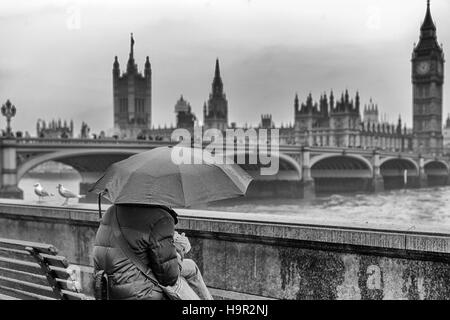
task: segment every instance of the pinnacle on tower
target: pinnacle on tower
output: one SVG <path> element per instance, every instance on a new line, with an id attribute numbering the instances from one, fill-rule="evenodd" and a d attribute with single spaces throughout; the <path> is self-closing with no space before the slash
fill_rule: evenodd
<path id="1" fill-rule="evenodd" d="M 436 50 L 437 52 L 442 53 L 442 48 L 439 44 L 437 40 L 436 27 L 432 17 L 430 6 L 430 1 L 428 0 L 427 3 L 427 7 L 426 14 L 424 20 L 420 29 L 420 38 L 419 42 L 415 48 L 413 54 L 413 58 L 418 55 L 422 55 L 426 54 L 430 51 Z"/>
<path id="2" fill-rule="evenodd" d="M 137 71 L 137 69 L 134 58 L 134 46 L 135 42 L 133 37 L 133 33 L 131 33 L 130 40 L 130 49 L 129 58 L 127 66 L 127 72 Z"/>
<path id="3" fill-rule="evenodd" d="M 215 69 L 215 73 L 212 85 L 212 91 L 213 95 L 219 96 L 223 95 L 223 84 L 220 73 L 219 61 L 218 57 L 216 60 Z"/>
<path id="4" fill-rule="evenodd" d="M 148 56 L 147 55 L 146 60 L 144 70 L 145 77 L 149 79 L 151 78 L 151 66 L 150 61 Z"/>
<path id="5" fill-rule="evenodd" d="M 131 33 L 130 42 L 130 59 L 133 59 L 134 61 L 134 46 L 135 42 L 133 37 L 133 33 Z"/>
<path id="6" fill-rule="evenodd" d="M 360 100 L 359 91 L 356 92 L 355 102 L 355 106 L 356 110 L 358 110 L 359 112 L 360 104 Z"/>
<path id="7" fill-rule="evenodd" d="M 432 18 L 430 6 L 430 0 L 427 0 L 427 10 L 425 18 L 423 23 L 421 27 L 421 31 L 427 31 L 429 30 L 436 31 L 436 27 Z"/>
<path id="8" fill-rule="evenodd" d="M 220 78 L 220 74 L 219 59 L 217 58 L 216 57 L 215 73 L 215 77 Z"/>
<path id="9" fill-rule="evenodd" d="M 299 111 L 299 101 L 298 94 L 296 93 L 294 101 L 294 105 L 295 111 Z"/>
<path id="10" fill-rule="evenodd" d="M 330 92 L 330 109 L 333 110 L 334 108 L 334 94 L 332 89 Z"/>

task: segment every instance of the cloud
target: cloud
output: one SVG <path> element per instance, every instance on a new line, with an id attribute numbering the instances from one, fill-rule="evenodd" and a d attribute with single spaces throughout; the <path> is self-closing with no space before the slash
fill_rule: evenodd
<path id="1" fill-rule="evenodd" d="M 338 3 L 334 0 L 302 1 L 282 0 L 278 1 L 260 0 L 249 3 L 243 0 L 215 1 L 112 1 L 53 1 L 49 0 L 27 1 L 5 0 L 0 3 L 0 38 L 2 45 L 0 60 L 0 100 L 13 99 L 20 112 L 14 125 L 21 130 L 34 128 L 37 118 L 54 117 L 73 118 L 76 125 L 86 120 L 95 132 L 112 127 L 112 85 L 111 72 L 113 57 L 117 55 L 123 68 L 126 63 L 129 47 L 129 33 L 134 31 L 136 40 L 136 58 L 141 71 L 146 56 L 150 55 L 153 71 L 153 117 L 155 125 L 175 122 L 173 107 L 180 94 L 184 95 L 201 118 L 203 102 L 208 98 L 213 75 L 215 58 L 220 57 L 222 73 L 229 104 L 231 121 L 258 123 L 260 113 L 272 113 L 276 123 L 293 121 L 293 97 L 297 91 L 303 100 L 310 91 L 315 97 L 333 88 L 337 94 L 348 87 L 352 93 L 359 89 L 364 103 L 372 96 L 393 120 L 401 112 L 406 120 L 411 118 L 410 56 L 413 42 L 418 40 L 419 28 L 424 15 L 425 5 L 424 0 L 380 1 L 343 0 Z M 433 14 L 437 23 L 439 40 L 447 44 L 450 38 L 450 7 L 445 0 L 435 0 L 433 4 Z"/>

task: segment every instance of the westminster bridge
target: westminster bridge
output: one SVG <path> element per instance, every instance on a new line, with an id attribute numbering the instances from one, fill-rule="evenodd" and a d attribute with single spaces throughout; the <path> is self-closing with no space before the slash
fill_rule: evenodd
<path id="1" fill-rule="evenodd" d="M 386 189 L 413 188 L 448 185 L 450 181 L 449 176 L 449 163 L 447 159 L 407 152 L 393 152 L 381 150 L 350 149 L 342 148 L 310 147 L 291 145 L 280 145 L 278 154 L 279 170 L 276 175 L 266 176 L 260 174 L 261 164 L 241 165 L 255 179 L 250 186 L 247 195 L 251 197 L 278 197 L 311 198 L 318 194 L 362 191 L 367 192 L 378 192 Z M 23 192 L 18 187 L 18 183 L 25 174 L 37 166 L 49 161 L 56 161 L 72 167 L 81 175 L 80 193 L 86 194 L 90 185 L 97 180 L 110 165 L 134 154 L 158 147 L 178 144 L 169 142 L 138 140 L 82 139 L 0 138 L 1 167 L 0 196 L 6 198 L 23 198 Z M 247 148 L 236 150 L 236 154 L 246 154 L 247 158 L 253 149 Z M 93 201 L 93 195 L 88 195 L 87 201 Z"/>

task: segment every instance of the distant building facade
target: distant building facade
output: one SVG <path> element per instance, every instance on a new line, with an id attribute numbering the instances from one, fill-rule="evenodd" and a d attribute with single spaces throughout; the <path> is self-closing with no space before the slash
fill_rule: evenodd
<path id="1" fill-rule="evenodd" d="M 74 128 L 72 119 L 69 123 L 65 120 L 61 122 L 61 119 L 57 120 L 54 120 L 47 122 L 41 119 L 37 121 L 36 128 L 37 137 L 42 138 L 52 139 L 63 138 L 74 138 L 74 134 L 73 129 Z"/>
<path id="2" fill-rule="evenodd" d="M 186 129 L 192 133 L 194 128 L 197 124 L 197 119 L 195 115 L 192 111 L 190 103 L 181 95 L 179 99 L 176 103 L 174 109 L 176 116 L 176 126 L 171 125 L 169 126 L 165 125 L 163 126 L 153 127 L 150 129 L 141 129 L 136 137 L 139 140 L 162 141 L 171 141 L 171 136 L 174 130 L 178 128 Z"/>
<path id="3" fill-rule="evenodd" d="M 190 103 L 186 101 L 183 97 L 183 95 L 182 94 L 180 98 L 177 102 L 175 106 L 176 120 L 176 127 L 178 128 L 182 128 L 186 129 L 192 132 L 196 123 L 197 119 L 195 115 L 192 111 L 192 109 Z"/>
<path id="4" fill-rule="evenodd" d="M 361 106 L 360 97 L 358 91 L 353 100 L 347 90 L 341 96 L 339 100 L 335 100 L 334 93 L 330 93 L 329 98 L 326 94 L 322 94 L 318 102 L 314 101 L 312 95 L 308 95 L 305 102 L 300 105 L 298 95 L 296 95 L 294 102 L 295 124 L 294 128 L 295 134 L 295 144 L 307 146 L 332 147 L 355 148 L 376 148 L 394 151 L 408 151 L 412 149 L 413 136 L 411 131 L 402 126 L 402 122 L 400 118 L 397 124 L 390 124 L 386 122 L 380 122 L 378 116 L 378 106 L 374 105 L 372 101 L 364 107 L 364 118 L 362 118 L 360 110 Z"/>
<path id="5" fill-rule="evenodd" d="M 412 59 L 413 113 L 413 127 L 409 130 L 400 117 L 395 124 L 381 119 L 378 105 L 371 98 L 364 107 L 358 92 L 351 97 L 347 89 L 339 97 L 335 97 L 333 92 L 322 94 L 316 101 L 310 93 L 301 104 L 297 94 L 294 100 L 294 120 L 292 124 L 276 126 L 270 114 L 262 115 L 260 123 L 254 129 L 279 129 L 280 144 L 346 148 L 379 149 L 401 152 L 411 151 L 437 155 L 442 154 L 444 143 L 450 154 L 450 117 L 443 133 L 442 126 L 444 70 L 444 56 L 442 46 L 437 43 L 436 28 L 431 15 L 430 4 L 428 0 L 426 15 L 420 31 L 420 42 L 414 47 Z M 191 131 L 198 123 L 190 105 L 182 95 L 175 105 L 176 126 L 151 127 L 151 70 L 148 56 L 145 66 L 144 76 L 140 75 L 134 62 L 133 51 L 134 41 L 131 37 L 131 49 L 126 73 L 121 76 L 117 57 L 113 67 L 114 87 L 114 95 L 115 125 L 130 138 L 138 137 L 142 139 L 170 141 L 172 132 L 177 128 L 184 128 Z M 249 129 L 253 127 L 246 124 L 239 128 L 235 122 L 229 124 L 228 113 L 228 104 L 220 71 L 219 59 L 217 59 L 209 97 L 203 106 L 203 130 L 214 128 L 223 132 L 227 129 Z"/>
<path id="6" fill-rule="evenodd" d="M 379 114 L 378 105 L 373 102 L 371 97 L 369 104 L 364 106 L 363 121 L 369 125 L 376 124 L 378 124 L 379 120 Z"/>
<path id="7" fill-rule="evenodd" d="M 144 74 L 139 73 L 137 65 L 134 58 L 134 46 L 135 42 L 132 34 L 131 36 L 130 51 L 126 72 L 122 74 L 120 72 L 120 66 L 116 55 L 113 67 L 113 93 L 114 115 L 114 129 L 120 138 L 136 138 L 142 130 L 147 130 L 151 128 L 152 112 L 152 71 L 148 55 L 146 58 L 144 69 Z"/>
<path id="8" fill-rule="evenodd" d="M 275 124 L 272 119 L 272 115 L 270 114 L 263 114 L 262 116 L 261 114 L 261 119 L 260 128 L 267 129 L 271 129 L 275 128 Z"/>

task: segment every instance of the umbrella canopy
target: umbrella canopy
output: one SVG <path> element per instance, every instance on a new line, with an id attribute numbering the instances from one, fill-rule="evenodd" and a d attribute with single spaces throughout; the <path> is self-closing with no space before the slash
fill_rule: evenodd
<path id="1" fill-rule="evenodd" d="M 162 147 L 138 154 L 110 166 L 102 177 L 95 183 L 90 192 L 102 193 L 105 198 L 115 204 L 147 204 L 188 207 L 197 204 L 243 196 L 252 180 L 251 176 L 236 164 L 175 164 L 172 160 L 172 150 L 178 148 L 177 153 L 181 147 Z M 181 148 L 189 152 L 194 149 Z"/>

